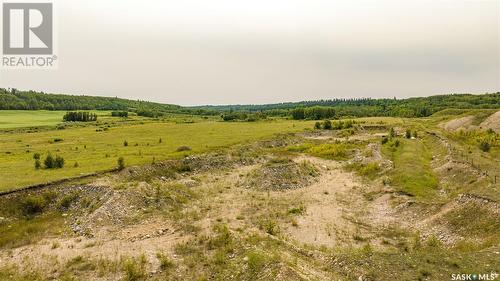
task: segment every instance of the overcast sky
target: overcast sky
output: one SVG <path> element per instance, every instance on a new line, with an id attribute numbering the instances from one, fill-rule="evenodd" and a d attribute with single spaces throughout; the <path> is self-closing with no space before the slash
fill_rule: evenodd
<path id="1" fill-rule="evenodd" d="M 57 70 L 0 70 L 0 87 L 12 87 L 58 93 L 115 96 L 186 105 L 282 102 L 341 97 L 407 97 L 459 92 L 481 93 L 500 91 L 500 1 L 464 0 L 376 0 L 368 1 L 346 0 L 175 0 L 58 0 L 57 5 L 57 23 L 59 66 Z"/>

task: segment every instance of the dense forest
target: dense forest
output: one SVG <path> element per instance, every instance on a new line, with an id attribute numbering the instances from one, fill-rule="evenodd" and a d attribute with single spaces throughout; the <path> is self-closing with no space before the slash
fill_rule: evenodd
<path id="1" fill-rule="evenodd" d="M 295 119 L 322 119 L 344 117 L 384 116 L 413 117 L 422 117 L 429 116 L 438 111 L 449 108 L 466 109 L 500 109 L 500 92 L 480 95 L 466 94 L 454 94 L 402 99 L 376 99 L 366 98 L 344 99 L 335 99 L 256 105 L 230 105 L 183 107 L 175 105 L 108 97 L 62 95 L 31 91 L 19 91 L 15 89 L 0 89 L 0 110 L 107 110 L 135 112 L 139 115 L 149 117 L 160 117 L 166 113 L 179 113 L 205 115 L 220 115 L 223 120 L 228 121 L 242 120 L 253 121 L 271 116 L 291 117 Z"/>
<path id="2" fill-rule="evenodd" d="M 136 100 L 131 100 L 114 97 L 106 97 L 66 95 L 58 94 L 47 94 L 42 92 L 30 91 L 20 91 L 16 89 L 8 89 L 0 88 L 0 110 L 113 110 L 115 111 L 120 110 L 136 112 L 140 115 L 151 117 L 161 116 L 165 113 L 180 113 L 203 114 L 207 114 L 206 110 L 200 109 L 190 109 L 175 105 Z"/>
<path id="3" fill-rule="evenodd" d="M 207 106 L 195 107 L 198 108 L 222 112 L 232 112 L 263 113 L 269 116 L 291 116 L 295 119 L 318 119 L 333 118 L 345 116 L 359 117 L 368 116 L 388 116 L 411 117 L 422 117 L 429 116 L 438 111 L 448 108 L 471 109 L 491 109 L 500 108 L 500 92 L 495 93 L 478 95 L 466 94 L 454 94 L 402 99 L 374 99 L 366 98 L 344 99 L 335 99 L 284 103 L 257 105 L 237 105 Z"/>

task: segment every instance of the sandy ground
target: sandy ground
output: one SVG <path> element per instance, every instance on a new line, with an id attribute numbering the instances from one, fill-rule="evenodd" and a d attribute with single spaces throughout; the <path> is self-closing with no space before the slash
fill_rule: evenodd
<path id="1" fill-rule="evenodd" d="M 328 246 L 338 246 L 348 243 L 350 236 L 358 230 L 359 226 L 356 221 L 357 214 L 354 212 L 362 212 L 363 208 L 358 208 L 357 204 L 359 203 L 360 195 L 358 191 L 361 187 L 361 183 L 356 179 L 354 175 L 343 171 L 338 162 L 309 157 L 304 158 L 322 169 L 322 174 L 317 182 L 308 187 L 301 189 L 289 191 L 290 195 L 295 195 L 303 199 L 306 203 L 306 210 L 305 214 L 297 218 L 297 226 L 288 226 L 287 232 L 293 240 L 303 243 Z"/>
<path id="2" fill-rule="evenodd" d="M 480 124 L 479 127 L 482 129 L 492 129 L 497 132 L 500 132 L 500 111 L 497 111 L 497 112 L 491 115 Z"/>
<path id="3" fill-rule="evenodd" d="M 468 116 L 464 117 L 451 120 L 443 124 L 441 124 L 441 127 L 449 131 L 455 131 L 461 129 L 469 129 L 472 125 L 472 124 L 474 117 L 472 116 Z"/>

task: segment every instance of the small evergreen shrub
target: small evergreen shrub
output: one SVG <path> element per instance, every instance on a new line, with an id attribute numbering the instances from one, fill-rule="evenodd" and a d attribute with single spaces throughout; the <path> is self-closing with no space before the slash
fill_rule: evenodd
<path id="1" fill-rule="evenodd" d="M 44 165 L 46 169 L 51 169 L 55 167 L 55 160 L 53 156 L 49 153 L 46 157 L 44 161 Z"/>
<path id="2" fill-rule="evenodd" d="M 119 157 L 117 161 L 118 167 L 119 170 L 123 170 L 125 167 L 125 162 L 123 157 Z"/>

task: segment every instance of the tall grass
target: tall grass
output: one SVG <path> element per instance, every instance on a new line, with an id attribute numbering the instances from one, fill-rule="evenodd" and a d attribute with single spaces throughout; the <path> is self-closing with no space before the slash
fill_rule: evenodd
<path id="1" fill-rule="evenodd" d="M 350 147 L 348 144 L 342 143 L 330 143 L 326 144 L 322 144 L 309 148 L 306 152 L 314 156 L 329 159 L 341 160 L 345 159 L 348 155 Z"/>

